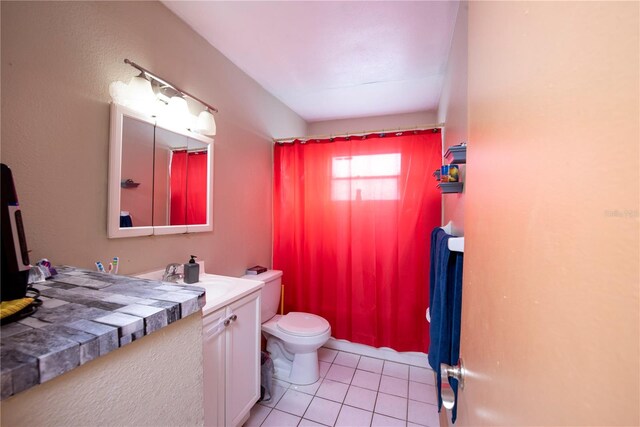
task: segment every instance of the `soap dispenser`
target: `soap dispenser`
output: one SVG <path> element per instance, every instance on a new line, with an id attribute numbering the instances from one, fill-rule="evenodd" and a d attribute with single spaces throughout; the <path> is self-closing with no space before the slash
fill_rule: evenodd
<path id="1" fill-rule="evenodd" d="M 199 264 L 195 260 L 196 256 L 192 255 L 191 254 L 191 258 L 188 263 L 184 264 L 184 282 L 188 284 L 195 283 L 199 281 Z"/>

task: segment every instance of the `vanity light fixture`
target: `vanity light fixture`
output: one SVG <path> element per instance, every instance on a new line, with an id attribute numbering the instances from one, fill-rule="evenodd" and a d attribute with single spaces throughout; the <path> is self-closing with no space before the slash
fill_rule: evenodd
<path id="1" fill-rule="evenodd" d="M 186 128 L 204 135 L 215 136 L 216 132 L 216 125 L 213 113 L 218 113 L 218 109 L 183 90 L 166 80 L 154 74 L 148 70 L 125 58 L 124 62 L 140 71 L 139 75 L 133 78 L 127 86 L 120 82 L 114 82 L 110 87 L 111 96 L 116 103 L 122 103 L 152 116 L 163 116 L 165 120 L 170 120 L 174 125 Z M 197 119 L 190 113 L 185 96 L 200 104 L 204 108 Z M 156 96 L 153 90 L 152 85 L 158 86 L 162 89 L 170 88 L 177 94 L 168 99 L 160 90 Z M 166 104 L 162 111 L 158 111 L 158 103 Z"/>
<path id="2" fill-rule="evenodd" d="M 129 82 L 128 87 L 132 96 L 138 98 L 156 98 L 152 88 L 151 83 L 146 77 L 144 73 L 141 72 L 138 76 L 133 77 Z"/>
<path id="3" fill-rule="evenodd" d="M 207 135 L 216 135 L 216 125 L 214 117 L 210 110 L 207 108 L 200 113 L 197 120 L 196 127 L 196 131 L 202 134 Z"/>
<path id="4" fill-rule="evenodd" d="M 162 115 L 165 120 L 173 125 L 173 126 L 178 127 L 192 129 L 195 119 L 189 111 L 187 101 L 180 95 L 170 97 L 166 109 Z"/>
<path id="5" fill-rule="evenodd" d="M 127 86 L 127 93 L 126 95 L 132 108 L 142 111 L 152 111 L 156 98 L 152 88 L 151 82 L 146 78 L 145 74 L 141 72 L 139 75 L 132 78 Z"/>

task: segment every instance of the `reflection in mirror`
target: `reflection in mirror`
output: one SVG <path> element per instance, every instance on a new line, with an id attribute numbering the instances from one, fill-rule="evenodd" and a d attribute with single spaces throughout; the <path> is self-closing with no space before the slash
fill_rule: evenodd
<path id="1" fill-rule="evenodd" d="M 156 167 L 155 175 L 154 202 L 154 212 L 153 216 L 154 226 L 185 225 L 184 219 L 186 210 L 186 175 L 186 158 L 175 157 L 175 153 L 186 150 L 187 144 L 187 137 L 156 126 L 155 138 L 156 137 L 154 154 Z M 182 175 L 185 179 L 180 180 Z"/>
<path id="2" fill-rule="evenodd" d="M 120 227 L 132 227 L 151 226 L 153 222 L 153 212 L 148 200 L 151 200 L 153 188 L 153 161 L 154 125 L 132 117 L 124 116 L 122 134 L 123 139 L 122 146 L 122 161 L 120 181 Z"/>
<path id="3" fill-rule="evenodd" d="M 207 224 L 207 214 L 208 200 L 207 193 L 208 171 L 208 152 L 209 144 L 197 140 L 193 138 L 188 138 L 187 167 L 187 184 L 186 223 L 190 225 L 203 224 Z"/>

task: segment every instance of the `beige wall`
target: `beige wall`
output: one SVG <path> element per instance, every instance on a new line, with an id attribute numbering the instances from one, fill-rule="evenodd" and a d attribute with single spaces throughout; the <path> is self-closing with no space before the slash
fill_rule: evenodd
<path id="1" fill-rule="evenodd" d="M 199 312 L 147 336 L 42 384 L 20 393 L 1 402 L 1 426 L 111 426 L 203 426 L 202 318 Z"/>
<path id="2" fill-rule="evenodd" d="M 465 210 L 465 261 L 461 354 L 469 370 L 466 385 L 460 397 L 459 426 L 498 425 L 639 425 L 639 245 L 639 27 L 639 2 L 469 2 L 469 142 Z"/>
<path id="3" fill-rule="evenodd" d="M 432 125 L 437 123 L 437 116 L 435 112 L 429 111 L 422 112 L 368 117 L 314 122 L 309 123 L 307 135 L 320 135 L 353 133 L 406 127 L 409 128 L 425 125 Z M 303 135 L 288 135 L 291 136 L 305 136 Z"/>
<path id="4" fill-rule="evenodd" d="M 446 124 L 443 133 L 443 145 L 445 153 L 448 147 L 468 141 L 468 111 L 467 88 L 468 72 L 467 61 L 468 29 L 468 2 L 460 2 L 448 60 L 446 74 L 438 110 L 438 122 Z M 452 222 L 453 235 L 464 235 L 464 188 L 462 193 L 443 194 L 443 225 Z M 466 165 L 460 165 L 460 179 L 463 183 L 466 178 Z"/>
<path id="5" fill-rule="evenodd" d="M 306 134 L 306 123 L 247 76 L 158 2 L 2 2 L 1 6 L 2 161 L 13 169 L 23 214 L 32 263 L 45 256 L 54 262 L 91 268 L 96 260 L 106 261 L 115 255 L 121 256 L 121 273 L 150 270 L 174 262 L 186 262 L 190 253 L 207 261 L 208 272 L 240 276 L 246 267 L 257 263 L 271 265 L 271 196 L 272 152 L 271 137 Z M 109 83 L 116 80 L 126 81 L 137 73 L 123 62 L 124 58 L 129 58 L 218 107 L 215 149 L 213 232 L 188 235 L 160 236 L 109 240 L 106 236 L 107 182 L 109 117 Z"/>

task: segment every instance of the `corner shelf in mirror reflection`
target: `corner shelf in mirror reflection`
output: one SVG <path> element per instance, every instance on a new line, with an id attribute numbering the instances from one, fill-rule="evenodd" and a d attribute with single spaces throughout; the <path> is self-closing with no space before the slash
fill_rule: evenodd
<path id="1" fill-rule="evenodd" d="M 131 179 L 126 179 L 121 182 L 121 187 L 124 188 L 135 188 L 139 186 L 141 184 L 136 182 L 135 182 Z"/>

